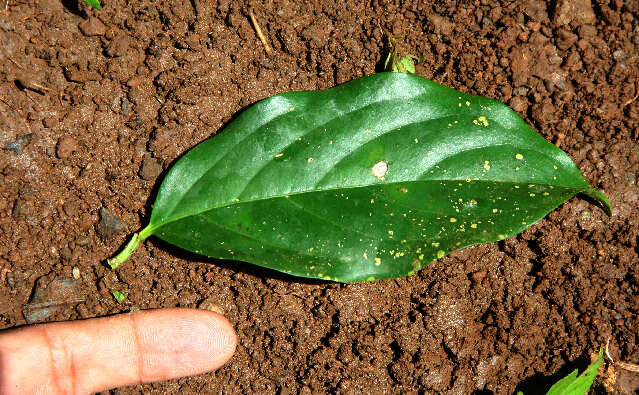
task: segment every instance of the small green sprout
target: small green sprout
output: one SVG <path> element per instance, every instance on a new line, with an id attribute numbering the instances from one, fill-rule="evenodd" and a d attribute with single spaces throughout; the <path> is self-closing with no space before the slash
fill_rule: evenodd
<path id="1" fill-rule="evenodd" d="M 99 0 L 84 0 L 86 4 L 87 4 L 94 8 L 95 9 L 100 10 L 101 8 L 101 6 Z"/>
<path id="2" fill-rule="evenodd" d="M 403 40 L 403 36 L 396 36 L 384 29 L 386 35 L 390 46 L 390 51 L 385 61 L 384 66 L 385 71 L 408 73 L 415 74 L 415 65 L 421 63 L 425 60 L 424 56 L 418 57 L 410 54 L 405 56 L 400 54 L 397 46 L 397 42 Z"/>
<path id="3" fill-rule="evenodd" d="M 115 300 L 120 304 L 122 303 L 127 296 L 127 292 L 121 291 L 109 285 L 109 284 L 105 279 L 105 284 L 112 294 Z"/>
<path id="4" fill-rule="evenodd" d="M 599 368 L 603 360 L 604 349 L 602 347 L 597 358 L 579 377 L 577 368 L 567 376 L 555 383 L 546 394 L 549 395 L 586 395 L 590 389 L 597 374 Z M 519 391 L 516 395 L 523 395 L 523 392 Z"/>

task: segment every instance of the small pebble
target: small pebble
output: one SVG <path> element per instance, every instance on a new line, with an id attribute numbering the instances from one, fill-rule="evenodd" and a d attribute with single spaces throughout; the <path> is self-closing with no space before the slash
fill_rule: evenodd
<path id="1" fill-rule="evenodd" d="M 67 200 L 63 205 L 63 210 L 66 215 L 70 217 L 74 217 L 77 213 L 79 208 L 79 204 L 78 201 L 74 200 Z"/>
<path id="2" fill-rule="evenodd" d="M 23 149 L 31 140 L 33 136 L 33 133 L 31 133 L 19 138 L 12 142 L 5 145 L 4 148 L 6 150 L 11 151 L 18 155 L 22 154 Z"/>
<path id="3" fill-rule="evenodd" d="M 143 161 L 142 166 L 139 172 L 140 177 L 144 180 L 149 181 L 155 180 L 159 176 L 162 171 L 162 167 L 157 159 L 153 158 L 148 154 Z"/>
<path id="4" fill-rule="evenodd" d="M 48 116 L 50 117 L 46 117 L 43 121 L 43 125 L 47 128 L 52 128 L 58 125 L 59 121 L 57 117 L 53 116 Z"/>
<path id="5" fill-rule="evenodd" d="M 72 153 L 77 150 L 77 144 L 75 140 L 70 136 L 63 136 L 58 142 L 56 149 L 56 155 L 61 159 L 65 159 L 71 156 Z"/>
<path id="6" fill-rule="evenodd" d="M 622 60 L 625 58 L 625 54 L 623 50 L 619 49 L 619 50 L 614 51 L 612 55 L 615 60 Z"/>
<path id="7" fill-rule="evenodd" d="M 140 77 L 136 76 L 128 80 L 126 84 L 128 87 L 135 88 L 139 86 L 141 82 L 141 81 Z"/>
<path id="8" fill-rule="evenodd" d="M 80 279 L 80 271 L 78 267 L 73 267 L 72 272 L 72 274 L 73 278 L 77 280 Z"/>
<path id="9" fill-rule="evenodd" d="M 129 40 L 127 36 L 122 34 L 112 40 L 108 45 L 105 52 L 108 57 L 119 57 L 125 55 L 128 49 L 129 44 Z"/>
<path id="10" fill-rule="evenodd" d="M 119 218 L 103 207 L 100 211 L 100 215 L 101 219 L 97 226 L 97 231 L 100 236 L 105 240 L 109 239 L 124 230 L 124 226 Z"/>
<path id="11" fill-rule="evenodd" d="M 97 18 L 93 17 L 89 17 L 89 18 L 79 24 L 79 28 L 82 33 L 86 36 L 101 36 L 105 34 L 106 30 L 106 26 Z"/>
<path id="12" fill-rule="evenodd" d="M 472 274 L 471 277 L 474 283 L 480 283 L 486 276 L 487 272 L 484 270 L 480 271 L 478 271 Z"/>
<path id="13" fill-rule="evenodd" d="M 222 307 L 216 303 L 215 302 L 214 298 L 207 298 L 199 303 L 198 306 L 199 309 L 203 309 L 211 311 L 224 315 L 224 311 Z"/>
<path id="14" fill-rule="evenodd" d="M 76 311 L 77 311 L 81 318 L 88 318 L 90 315 L 89 311 L 87 307 L 83 302 L 82 304 L 80 304 L 76 307 Z"/>
<path id="15" fill-rule="evenodd" d="M 75 243 L 78 246 L 82 246 L 82 247 L 86 246 L 90 244 L 90 240 L 87 236 L 83 235 L 81 235 L 76 238 Z"/>

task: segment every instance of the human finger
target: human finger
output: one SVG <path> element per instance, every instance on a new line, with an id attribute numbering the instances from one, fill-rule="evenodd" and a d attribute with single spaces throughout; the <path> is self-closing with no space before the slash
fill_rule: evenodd
<path id="1" fill-rule="evenodd" d="M 237 339 L 230 322 L 221 315 L 205 310 L 178 308 L 145 311 L 102 318 L 36 325 L 0 333 L 0 394 L 27 393 L 65 393 L 75 394 L 95 392 L 114 387 L 162 380 L 197 374 L 217 369 L 230 359 L 236 347 Z"/>

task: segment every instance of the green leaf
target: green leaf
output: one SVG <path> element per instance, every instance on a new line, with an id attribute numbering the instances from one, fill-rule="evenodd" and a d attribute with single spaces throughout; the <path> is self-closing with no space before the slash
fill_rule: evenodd
<path id="1" fill-rule="evenodd" d="M 553 385 L 547 393 L 547 395 L 583 395 L 588 392 L 597 374 L 599 368 L 603 360 L 603 347 L 602 347 L 597 358 L 581 375 L 577 376 L 578 370 L 576 369 L 571 373 Z"/>
<path id="2" fill-rule="evenodd" d="M 127 296 L 127 292 L 121 291 L 109 285 L 109 284 L 105 279 L 105 284 L 112 294 L 114 298 L 118 303 L 122 303 Z"/>
<path id="3" fill-rule="evenodd" d="M 505 239 L 524 230 L 575 194 L 583 192 L 609 205 L 604 195 L 590 186 L 567 155 L 537 134 L 507 106 L 491 99 L 465 94 L 412 74 L 382 73 L 363 77 L 325 91 L 291 92 L 274 96 L 249 107 L 218 136 L 205 141 L 183 156 L 169 171 L 158 192 L 149 223 L 110 264 L 117 268 L 146 237 L 154 235 L 181 248 L 211 257 L 249 262 L 295 275 L 349 282 L 398 277 L 412 274 L 430 262 L 466 246 Z"/>
<path id="4" fill-rule="evenodd" d="M 101 9 L 101 6 L 99 0 L 84 0 L 85 2 L 86 3 L 96 9 L 99 10 Z"/>

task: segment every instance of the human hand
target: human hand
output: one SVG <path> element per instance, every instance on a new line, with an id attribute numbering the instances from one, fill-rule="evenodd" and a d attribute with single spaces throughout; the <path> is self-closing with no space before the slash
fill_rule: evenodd
<path id="1" fill-rule="evenodd" d="M 197 374 L 217 369 L 229 360 L 234 352 L 237 340 L 234 330 L 228 320 L 219 314 L 204 310 L 180 308 L 170 308 L 84 320 L 42 324 L 0 332 L 0 394 L 78 394 L 101 391 L 113 387 L 157 381 Z"/>

